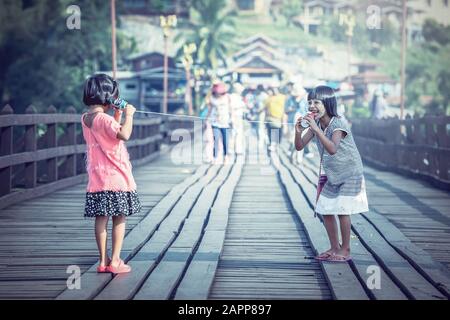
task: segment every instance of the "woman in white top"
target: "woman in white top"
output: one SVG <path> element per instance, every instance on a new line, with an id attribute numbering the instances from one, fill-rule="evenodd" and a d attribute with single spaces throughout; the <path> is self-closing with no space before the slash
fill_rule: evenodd
<path id="1" fill-rule="evenodd" d="M 209 110 L 207 118 L 210 119 L 213 131 L 214 141 L 213 155 L 215 163 L 217 160 L 219 145 L 219 140 L 223 141 L 222 142 L 223 153 L 225 160 L 227 159 L 228 149 L 228 141 L 230 125 L 232 117 L 232 111 L 230 97 L 227 93 L 226 87 L 224 83 L 218 83 L 213 85 L 212 90 L 212 95 L 208 106 Z"/>
<path id="2" fill-rule="evenodd" d="M 233 91 L 230 95 L 230 99 L 231 103 L 233 117 L 231 118 L 232 128 L 232 132 L 230 142 L 230 149 L 234 151 L 234 153 L 238 154 L 242 154 L 244 150 L 244 124 L 243 119 L 246 106 L 242 96 L 242 92 L 244 91 L 244 87 L 239 83 L 235 83 L 233 86 Z"/>

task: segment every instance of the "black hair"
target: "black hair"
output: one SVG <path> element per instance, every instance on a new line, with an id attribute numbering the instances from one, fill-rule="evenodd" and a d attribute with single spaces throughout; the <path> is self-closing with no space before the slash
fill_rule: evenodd
<path id="1" fill-rule="evenodd" d="M 322 86 L 318 86 L 312 90 L 308 93 L 308 101 L 311 100 L 321 100 L 324 105 L 325 109 L 327 113 L 330 117 L 334 116 L 338 116 L 337 109 L 337 101 L 334 90 L 332 88 L 327 86 L 321 85 Z"/>
<path id="2" fill-rule="evenodd" d="M 86 80 L 84 88 L 83 101 L 86 106 L 97 105 L 101 105 L 105 106 L 113 103 L 114 99 L 116 99 L 119 95 L 119 90 L 117 81 L 111 77 L 105 74 L 97 74 L 90 77 Z"/>

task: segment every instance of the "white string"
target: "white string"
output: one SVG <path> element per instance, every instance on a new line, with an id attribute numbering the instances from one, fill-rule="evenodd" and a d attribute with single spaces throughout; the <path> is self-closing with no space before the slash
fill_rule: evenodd
<path id="1" fill-rule="evenodd" d="M 167 116 L 183 118 L 199 119 L 202 121 L 206 121 L 207 119 L 197 116 L 178 114 L 173 114 L 157 112 L 149 111 L 136 110 L 136 113 L 149 114 L 159 115 L 163 116 Z M 250 120 L 246 119 L 242 119 L 250 123 L 262 123 L 267 124 L 272 122 L 266 121 Z M 284 125 L 288 125 L 291 124 L 295 125 L 295 123 L 291 122 L 283 122 L 280 124 Z"/>

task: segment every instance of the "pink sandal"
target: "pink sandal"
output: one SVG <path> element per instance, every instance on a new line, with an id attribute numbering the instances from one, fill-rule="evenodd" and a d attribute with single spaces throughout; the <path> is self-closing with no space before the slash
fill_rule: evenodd
<path id="1" fill-rule="evenodd" d="M 97 269 L 97 273 L 109 273 L 108 269 L 107 271 L 107 266 L 98 266 Z M 111 260 L 109 257 L 108 260 L 108 266 L 111 262 Z"/>
<path id="2" fill-rule="evenodd" d="M 332 255 L 334 254 L 331 252 L 324 252 L 315 257 L 315 259 L 321 261 L 326 260 Z"/>
<path id="3" fill-rule="evenodd" d="M 327 258 L 322 261 L 334 262 L 338 262 L 339 263 L 343 262 L 347 262 L 351 260 L 352 260 L 351 255 L 347 256 L 336 254 L 332 254 Z"/>
<path id="4" fill-rule="evenodd" d="M 131 267 L 130 266 L 125 264 L 123 260 L 120 260 L 119 265 L 116 267 L 114 267 L 110 265 L 106 267 L 107 272 L 110 272 L 114 274 L 127 273 L 131 271 Z"/>

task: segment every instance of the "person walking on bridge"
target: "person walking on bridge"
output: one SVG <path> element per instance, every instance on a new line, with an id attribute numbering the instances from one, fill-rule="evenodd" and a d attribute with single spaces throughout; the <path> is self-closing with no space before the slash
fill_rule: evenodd
<path id="1" fill-rule="evenodd" d="M 233 116 L 233 109 L 231 105 L 231 101 L 230 96 L 227 92 L 226 85 L 221 82 L 215 83 L 212 88 L 212 95 L 209 101 L 208 108 L 209 108 L 207 118 L 210 119 L 213 131 L 214 145 L 213 151 L 214 163 L 218 164 L 219 141 L 222 141 L 223 159 L 224 163 L 229 162 L 228 151 L 228 143 L 230 132 L 230 127 Z"/>
<path id="2" fill-rule="evenodd" d="M 285 95 L 281 94 L 277 88 L 273 88 L 269 89 L 270 93 L 265 105 L 266 109 L 266 122 L 267 132 L 269 139 L 269 150 L 274 151 L 276 146 L 278 146 L 281 142 L 282 134 L 283 120 L 285 116 L 285 103 L 286 99 Z"/>

